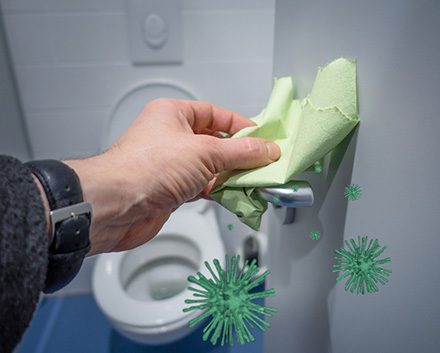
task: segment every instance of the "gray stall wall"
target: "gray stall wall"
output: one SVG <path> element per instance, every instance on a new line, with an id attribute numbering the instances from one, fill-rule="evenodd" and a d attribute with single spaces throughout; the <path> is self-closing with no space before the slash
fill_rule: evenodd
<path id="1" fill-rule="evenodd" d="M 270 321 L 272 326 L 265 335 L 265 352 L 336 353 L 389 353 L 440 352 L 440 156 L 440 88 L 440 2 L 415 0 L 385 1 L 324 0 L 306 1 L 276 0 L 274 75 L 279 77 L 291 75 L 296 85 L 299 98 L 304 98 L 311 90 L 318 67 L 340 57 L 357 58 L 360 125 L 350 142 L 340 165 L 327 157 L 323 174 L 305 172 L 297 178 L 308 180 L 315 190 L 316 202 L 312 208 L 297 210 L 297 217 L 293 225 L 281 225 L 274 215 L 270 215 L 270 268 L 272 272 L 268 279 L 267 288 L 275 288 L 277 296 L 267 301 L 269 306 L 277 307 L 279 311 Z M 367 235 L 371 239 L 379 239 L 380 245 L 389 247 L 380 258 L 391 257 L 391 263 L 381 266 L 393 271 L 386 286 L 379 285 L 379 293 L 359 295 L 344 291 L 345 280 L 338 284 L 335 280 L 340 274 L 331 272 L 336 261 L 334 251 L 344 245 L 343 240 Z M 360 184 L 363 194 L 359 201 L 346 201 L 343 187 L 350 183 Z M 321 230 L 322 240 L 314 241 L 309 238 L 309 232 L 315 229 Z"/>
<path id="2" fill-rule="evenodd" d="M 12 68 L 10 63 L 3 22 L 1 7 L 0 8 L 0 154 L 7 154 L 12 155 L 24 161 L 29 159 L 31 155 L 22 118 L 19 101 L 13 76 Z"/>

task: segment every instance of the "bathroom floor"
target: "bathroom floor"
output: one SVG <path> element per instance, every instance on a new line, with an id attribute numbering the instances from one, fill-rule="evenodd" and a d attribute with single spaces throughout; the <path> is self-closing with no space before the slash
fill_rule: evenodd
<path id="1" fill-rule="evenodd" d="M 221 352 L 240 353 L 263 353 L 263 333 L 256 328 L 252 332 L 256 339 L 253 343 L 242 345 L 235 342 L 233 347 L 216 345 L 202 341 L 203 326 L 187 337 L 171 344 L 160 346 L 146 346 L 135 343 L 122 336 L 112 328 L 109 322 L 97 306 L 92 295 L 79 296 L 51 298 L 43 299 L 23 340 L 16 353 L 111 353 L 115 352 L 122 353 L 136 353 L 147 352 L 152 353 L 165 352 L 169 353 L 176 352 L 194 352 L 201 353 L 208 352 L 217 353 Z M 255 302 L 263 306 L 263 300 Z"/>

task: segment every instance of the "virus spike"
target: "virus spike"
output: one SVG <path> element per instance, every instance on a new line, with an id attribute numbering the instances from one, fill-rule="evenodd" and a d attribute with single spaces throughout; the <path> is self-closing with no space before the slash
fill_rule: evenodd
<path id="1" fill-rule="evenodd" d="M 226 281 L 229 282 L 230 280 L 230 274 L 229 259 L 227 253 L 225 257 L 226 261 L 226 271 L 225 269 L 226 277 Z"/>
<path id="2" fill-rule="evenodd" d="M 336 283 L 349 276 L 350 276 L 345 285 L 345 290 L 347 291 L 365 294 L 365 290 L 370 293 L 378 292 L 379 290 L 375 283 L 380 283 L 384 285 L 389 282 L 384 276 L 389 276 L 392 270 L 380 268 L 376 266 L 391 262 L 390 258 L 379 260 L 374 260 L 388 248 L 385 246 L 379 250 L 380 247 L 378 239 L 372 240 L 368 243 L 368 237 L 362 237 L 358 236 L 358 245 L 353 238 L 349 242 L 345 239 L 345 243 L 349 251 L 342 248 L 334 252 L 342 257 L 334 257 L 340 263 L 332 266 L 336 268 L 333 272 L 346 271 L 346 273 L 336 278 Z"/>
<path id="3" fill-rule="evenodd" d="M 189 322 L 189 326 L 190 328 L 194 326 L 201 321 L 202 321 L 207 317 L 208 317 L 212 314 L 210 309 L 209 311 L 208 311 L 202 315 L 194 319 Z M 185 311 L 189 311 L 193 309 L 191 308 L 186 308 L 187 310 Z M 198 307 L 194 307 L 194 309 L 198 309 Z M 203 310 L 202 308 L 201 310 Z"/>
<path id="4" fill-rule="evenodd" d="M 232 278 L 232 282 L 236 282 L 235 281 L 237 277 L 237 272 L 239 259 L 239 255 L 238 258 L 233 257 L 231 261 L 231 267 L 233 267 L 233 272 L 231 269 Z M 227 260 L 225 261 L 228 261 L 228 257 L 226 257 Z"/>
<path id="5" fill-rule="evenodd" d="M 204 295 L 205 297 L 208 292 L 200 290 L 201 289 L 197 289 L 192 287 L 188 287 L 188 290 L 200 293 Z M 196 295 L 195 293 L 194 295 Z"/>
<path id="6" fill-rule="evenodd" d="M 385 245 L 382 249 L 377 252 L 376 253 L 373 258 L 375 258 L 381 255 L 387 248 Z M 387 262 L 389 262 L 388 260 Z"/>
<path id="7" fill-rule="evenodd" d="M 257 278 L 253 279 L 259 270 L 254 259 L 249 266 L 247 260 L 238 274 L 239 256 L 233 257 L 230 263 L 227 255 L 225 270 L 221 268 L 218 259 L 213 260 L 214 265 L 217 270 L 219 277 L 217 278 L 212 269 L 206 261 L 205 265 L 215 280 L 208 279 L 198 272 L 199 280 L 192 276 L 188 277 L 189 281 L 198 285 L 207 291 L 198 290 L 190 287 L 195 297 L 200 297 L 204 299 L 186 299 L 185 304 L 200 304 L 182 310 L 186 312 L 198 309 L 210 309 L 189 322 L 190 327 L 211 316 L 211 320 L 204 329 L 202 338 L 205 342 L 211 336 L 210 342 L 214 345 L 218 342 L 223 346 L 226 342 L 233 346 L 234 331 L 238 343 L 253 342 L 255 338 L 248 329 L 256 327 L 263 331 L 271 325 L 256 314 L 272 317 L 271 312 L 278 312 L 275 308 L 267 307 L 251 302 L 251 300 L 275 295 L 275 290 L 271 289 L 257 293 L 248 293 L 256 286 L 271 272 L 267 271 Z"/>
<path id="8" fill-rule="evenodd" d="M 254 280 L 254 281 L 249 284 L 247 290 L 248 288 L 248 291 L 254 288 L 255 287 L 257 287 L 260 283 L 266 276 L 270 274 L 270 271 L 267 271 L 264 273 L 259 277 L 255 279 Z"/>
<path id="9" fill-rule="evenodd" d="M 215 258 L 213 262 L 219 276 L 219 280 L 218 284 L 219 284 L 223 281 L 225 281 L 225 274 L 223 270 L 220 265 L 220 262 L 216 259 Z"/>
<path id="10" fill-rule="evenodd" d="M 242 280 L 242 276 L 244 275 L 246 267 L 248 266 L 248 260 L 245 260 L 244 264 L 237 278 L 238 281 L 241 281 Z"/>
<path id="11" fill-rule="evenodd" d="M 215 285 L 217 285 L 222 281 L 221 274 L 217 269 L 221 266 L 214 261 L 214 266 L 216 267 L 219 276 L 217 277 L 213 270 L 210 266 L 208 262 L 205 262 L 205 266 L 207 267 L 214 279 Z M 210 281 L 212 281 L 211 279 Z M 218 264 L 218 267 L 217 266 Z"/>
<path id="12" fill-rule="evenodd" d="M 208 280 L 204 275 L 199 272 L 198 273 L 199 279 L 197 279 L 193 276 L 189 276 L 188 279 L 188 281 L 199 285 L 203 283 L 203 286 L 201 287 L 204 287 L 209 290 L 210 289 L 215 288 L 215 286 L 212 280 Z"/>

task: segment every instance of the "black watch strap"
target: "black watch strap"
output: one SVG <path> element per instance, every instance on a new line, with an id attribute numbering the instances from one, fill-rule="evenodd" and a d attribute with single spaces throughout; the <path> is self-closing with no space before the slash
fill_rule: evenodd
<path id="1" fill-rule="evenodd" d="M 90 242 L 89 237 L 92 214 L 91 204 L 83 201 L 82 193 L 79 179 L 75 172 L 65 164 L 56 160 L 39 160 L 25 163 L 41 183 L 46 193 L 50 207 L 51 231 L 51 243 L 49 247 L 49 260 L 44 293 L 52 293 L 70 283 L 79 271 L 85 256 L 90 249 Z"/>

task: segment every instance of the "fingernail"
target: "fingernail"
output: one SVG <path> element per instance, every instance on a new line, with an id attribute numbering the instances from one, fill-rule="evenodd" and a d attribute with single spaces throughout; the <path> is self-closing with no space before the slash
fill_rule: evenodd
<path id="1" fill-rule="evenodd" d="M 278 146 L 275 143 L 271 142 L 266 142 L 266 146 L 268 153 L 269 158 L 274 161 L 278 159 L 280 155 L 280 151 Z"/>

